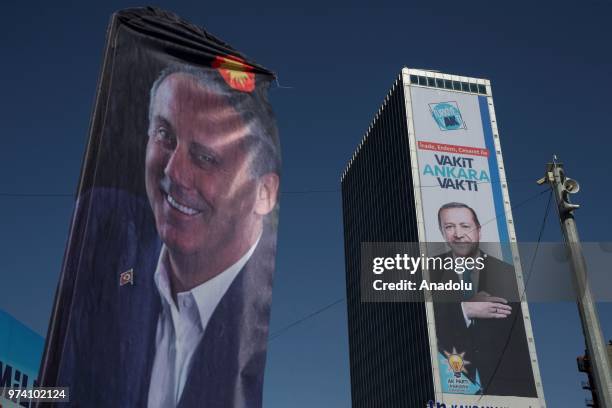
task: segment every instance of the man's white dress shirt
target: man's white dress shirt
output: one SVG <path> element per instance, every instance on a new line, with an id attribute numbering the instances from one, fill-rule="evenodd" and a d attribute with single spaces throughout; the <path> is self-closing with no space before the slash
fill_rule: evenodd
<path id="1" fill-rule="evenodd" d="M 171 408 L 177 406 L 188 376 L 193 355 L 201 340 L 207 325 L 214 311 L 233 281 L 251 257 L 259 241 L 259 239 L 239 260 L 224 271 L 202 284 L 186 292 L 177 293 L 177 303 L 173 301 L 167 268 L 164 261 L 167 249 L 163 245 L 154 277 L 161 299 L 162 309 L 158 319 L 156 334 L 156 345 L 154 361 L 152 369 L 148 397 L 148 408 Z"/>

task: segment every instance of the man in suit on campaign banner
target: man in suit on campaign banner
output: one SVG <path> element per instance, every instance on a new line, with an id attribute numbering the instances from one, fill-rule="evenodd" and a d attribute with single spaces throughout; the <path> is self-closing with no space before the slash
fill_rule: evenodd
<path id="1" fill-rule="evenodd" d="M 483 267 L 466 268 L 461 274 L 452 269 L 438 269 L 431 272 L 431 281 L 436 282 L 460 282 L 472 284 L 471 290 L 436 297 L 434 307 L 439 354 L 447 359 L 449 370 L 457 370 L 453 374 L 456 378 L 463 374 L 472 382 L 469 387 L 455 386 L 446 392 L 471 393 L 536 397 L 535 385 L 527 343 L 515 273 L 512 266 L 483 252 L 480 247 L 480 236 L 481 226 L 476 213 L 472 208 L 463 203 L 452 202 L 442 205 L 438 212 L 438 222 L 440 230 L 451 250 L 440 258 L 481 258 Z M 442 375 L 449 371 L 442 367 Z"/>
<path id="2" fill-rule="evenodd" d="M 242 63 L 237 57 L 203 69 L 180 65 L 165 69 L 151 87 L 145 173 L 147 200 L 114 188 L 94 188 L 78 199 L 65 271 L 75 276 L 72 301 L 57 379 L 58 386 L 69 386 L 71 405 L 86 407 L 261 407 L 276 241 L 276 215 L 280 173 L 280 150 L 275 121 L 265 93 L 256 83 L 257 77 L 245 66 L 243 72 L 223 72 L 225 66 L 237 71 Z"/>

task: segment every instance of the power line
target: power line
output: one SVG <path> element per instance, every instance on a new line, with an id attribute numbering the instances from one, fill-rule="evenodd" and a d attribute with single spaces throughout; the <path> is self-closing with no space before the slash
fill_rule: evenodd
<path id="1" fill-rule="evenodd" d="M 303 190 L 285 191 L 281 191 L 281 194 L 300 194 L 321 193 L 339 193 L 340 191 L 339 189 L 336 189 L 332 190 Z"/>
<path id="2" fill-rule="evenodd" d="M 553 195 L 553 190 L 550 188 L 542 192 L 550 192 L 541 225 L 534 253 L 530 263 L 529 272 L 523 288 L 523 292 L 519 298 L 519 305 L 525 298 L 525 296 L 529 282 L 532 276 L 533 268 L 545 227 L 548 216 Z M 517 313 L 514 317 L 510 328 L 510 332 L 503 347 L 502 352 L 489 381 L 489 385 L 494 378 L 498 370 L 509 345 L 519 314 Z M 483 392 L 477 401 L 480 401 L 485 394 L 484 389 Z"/>
<path id="3" fill-rule="evenodd" d="M 74 197 L 74 194 L 51 193 L 50 193 L 0 193 L 0 197 Z"/>
<path id="4" fill-rule="evenodd" d="M 346 300 L 344 297 L 326 305 L 303 317 L 287 325 L 271 334 L 269 338 L 268 342 L 270 342 L 277 338 L 285 332 L 293 327 L 294 327 L 305 321 L 318 315 L 338 304 Z"/>
<path id="5" fill-rule="evenodd" d="M 512 210 L 516 209 L 529 202 L 535 199 L 549 191 L 553 191 L 549 189 L 548 190 L 544 190 L 537 193 L 531 196 L 515 205 L 512 205 L 511 208 Z M 483 226 L 487 224 L 496 220 L 501 216 L 505 216 L 505 214 L 501 214 L 481 224 L 481 226 Z"/>
<path id="6" fill-rule="evenodd" d="M 51 198 L 58 197 L 75 197 L 75 194 L 57 193 L 16 193 L 0 192 L 0 197 L 30 198 L 39 197 L 47 197 Z M 338 193 L 340 192 L 339 188 L 334 190 L 302 190 L 282 191 L 281 194 L 306 194 L 329 193 Z"/>
<path id="7" fill-rule="evenodd" d="M 286 332 L 287 331 L 303 322 L 320 314 L 345 300 L 345 298 L 340 298 L 331 303 L 324 306 L 301 318 L 287 325 L 270 335 L 268 341 L 270 342 Z M 0 193 L 0 196 L 7 197 L 72 197 L 75 195 L 69 194 L 30 194 L 26 193 L 22 194 L 4 193 Z M 336 193 L 340 190 L 305 190 L 299 191 L 285 191 L 280 194 L 297 194 L 320 193 Z M 516 209 L 545 193 L 550 190 L 545 190 L 533 195 L 515 205 L 511 206 L 512 209 Z M 497 219 L 501 214 L 481 224 L 485 225 Z"/>
<path id="8" fill-rule="evenodd" d="M 345 298 L 340 298 L 333 302 L 324 306 L 301 318 L 287 325 L 282 328 L 271 334 L 269 338 L 269 342 L 277 338 L 283 334 L 287 331 L 305 321 L 320 314 L 334 306 L 346 300 Z M 512 209 L 516 209 L 521 206 L 542 195 L 547 192 L 552 190 L 547 190 L 541 191 L 511 207 Z M 482 224 L 483 225 L 493 221 L 504 214 L 500 214 L 500 215 Z M 547 206 L 547 212 L 550 205 L 550 197 L 549 202 Z M 541 239 L 541 230 L 539 241 Z"/>
<path id="9" fill-rule="evenodd" d="M 548 190 L 544 190 L 537 193 L 531 196 L 515 205 L 511 205 L 511 209 L 514 210 L 542 195 L 549 191 L 553 191 L 549 189 Z M 497 220 L 500 216 L 504 215 L 505 217 L 505 214 L 500 214 L 476 226 L 471 230 L 470 230 L 465 234 L 469 234 L 477 229 L 480 229 L 481 227 L 490 223 Z"/>
<path id="10" fill-rule="evenodd" d="M 514 182 L 512 183 L 517 183 L 519 182 L 524 183 L 528 182 L 530 183 L 534 182 L 532 178 L 517 178 L 513 179 L 508 179 L 491 181 L 472 181 L 477 185 L 485 185 L 489 184 L 493 185 L 496 184 Z M 440 184 L 436 184 L 432 185 L 420 185 L 419 187 L 423 188 L 440 187 Z M 469 180 L 461 180 L 464 181 L 471 181 Z"/>
<path id="11" fill-rule="evenodd" d="M 56 197 L 75 197 L 77 194 L 59 193 L 22 193 L 0 192 L 0 197 L 13 197 L 17 198 L 42 197 L 47 197 L 51 198 Z M 311 190 L 291 190 L 281 191 L 280 194 L 318 194 L 339 193 L 341 189 L 313 189 Z M 531 179 L 521 178 L 516 179 L 496 180 L 497 181 L 474 182 L 478 185 L 505 183 L 512 182 L 514 183 L 531 181 Z M 440 187 L 438 183 L 434 185 L 422 185 L 418 188 L 429 188 Z"/>

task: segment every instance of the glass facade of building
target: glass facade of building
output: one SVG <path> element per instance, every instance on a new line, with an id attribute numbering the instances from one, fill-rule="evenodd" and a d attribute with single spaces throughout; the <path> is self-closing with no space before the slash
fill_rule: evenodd
<path id="1" fill-rule="evenodd" d="M 341 179 L 345 246 L 346 277 L 352 403 L 352 407 L 425 407 L 428 401 L 434 399 L 434 391 L 425 306 L 424 302 L 384 303 L 366 303 L 361 301 L 360 277 L 361 246 L 362 242 L 419 242 L 412 177 L 403 80 L 401 75 L 396 81 L 352 158 Z"/>

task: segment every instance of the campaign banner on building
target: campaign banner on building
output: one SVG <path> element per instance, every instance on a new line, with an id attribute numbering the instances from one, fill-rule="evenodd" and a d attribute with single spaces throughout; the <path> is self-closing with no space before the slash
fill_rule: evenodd
<path id="1" fill-rule="evenodd" d="M 169 12 L 151 8 L 122 10 L 112 15 L 72 223 L 43 362 L 42 385 L 70 388 L 70 403 L 75 406 L 140 407 L 261 406 L 277 234 L 280 173 L 280 147 L 275 118 L 268 99 L 268 91 L 275 74 L 258 65 L 215 36 Z"/>
<path id="2" fill-rule="evenodd" d="M 0 391 L 0 408 L 7 408 L 30 407 L 29 401 L 9 395 L 9 389 L 30 389 L 38 385 L 38 375 L 41 356 L 43 351 L 44 338 L 5 312 L 0 309 Z"/>
<path id="3" fill-rule="evenodd" d="M 540 407 L 531 353 L 533 345 L 528 343 L 524 321 L 524 311 L 514 266 L 503 189 L 507 187 L 500 180 L 501 153 L 495 144 L 489 106 L 493 100 L 482 94 L 410 85 L 410 102 L 416 157 L 424 236 L 419 237 L 423 243 L 427 241 L 429 256 L 460 258 L 473 257 L 479 266 L 460 271 L 429 271 L 431 281 L 459 282 L 466 285 L 455 301 L 434 302 L 435 333 L 432 353 L 444 402 L 486 404 L 512 401 L 511 407 Z"/>

